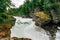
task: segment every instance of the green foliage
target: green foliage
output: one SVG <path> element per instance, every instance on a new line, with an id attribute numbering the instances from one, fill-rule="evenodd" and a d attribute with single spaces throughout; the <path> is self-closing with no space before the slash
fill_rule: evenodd
<path id="1" fill-rule="evenodd" d="M 5 23 L 10 20 L 12 20 L 12 16 L 7 14 L 8 13 L 0 13 L 0 24 Z"/>
<path id="2" fill-rule="evenodd" d="M 9 5 L 12 5 L 10 0 L 0 0 L 0 12 L 2 12 L 6 11 L 6 8 L 9 7 L 11 6 Z"/>
<path id="3" fill-rule="evenodd" d="M 25 3 L 18 8 L 15 8 L 9 9 L 8 14 L 13 15 L 22 15 L 29 16 L 30 10 L 30 5 L 31 5 L 29 0 L 26 0 L 26 2 L 23 2 Z"/>
<path id="4" fill-rule="evenodd" d="M 16 8 L 13 8 L 9 9 L 7 14 L 11 15 L 15 15 L 13 16 L 18 15 L 18 9 L 17 8 L 15 9 Z"/>
<path id="5" fill-rule="evenodd" d="M 47 14 L 51 15 L 51 12 L 53 9 L 55 13 L 53 13 L 57 15 L 58 18 L 60 14 L 60 0 L 33 0 L 29 1 L 31 0 L 26 0 L 23 5 L 22 5 L 18 8 L 14 8 L 9 10 L 10 13 L 8 14 L 15 15 L 26 15 L 24 16 L 29 17 L 30 13 L 34 13 L 34 12 L 37 7 L 39 11 L 43 11 L 49 13 Z"/>
<path id="6" fill-rule="evenodd" d="M 12 16 L 11 18 L 6 12 L 7 12 L 7 7 L 9 7 L 13 5 L 12 3 L 11 5 L 11 0 L 0 0 L 0 24 L 2 24 L 6 22 L 7 20 L 11 20 Z"/>
<path id="7" fill-rule="evenodd" d="M 3 24 L 4 22 L 3 18 L 0 17 L 0 24 Z"/>
<path id="8" fill-rule="evenodd" d="M 57 3 L 60 3 L 59 0 L 44 0 L 44 6 L 43 4 L 44 11 L 46 11 L 51 12 L 49 11 L 59 9 L 58 6 L 60 7 L 60 5 Z"/>

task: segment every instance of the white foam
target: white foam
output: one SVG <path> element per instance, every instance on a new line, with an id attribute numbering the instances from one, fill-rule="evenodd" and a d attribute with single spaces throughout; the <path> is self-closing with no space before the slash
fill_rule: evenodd
<path id="1" fill-rule="evenodd" d="M 25 37 L 26 38 L 27 37 L 27 38 L 31 38 L 32 40 L 49 40 L 49 36 L 48 35 L 47 36 L 45 30 L 42 29 L 42 28 L 39 28 L 39 27 L 35 26 L 35 24 L 34 24 L 35 22 L 32 21 L 32 19 L 29 19 L 29 18 L 14 17 L 16 18 L 16 23 L 15 23 L 15 26 L 12 27 L 11 31 L 12 33 L 11 33 L 11 37 L 19 37 L 19 38 Z M 18 24 L 17 22 L 21 21 L 21 22 L 28 22 L 29 24 Z M 18 21 L 18 20 L 20 20 Z"/>

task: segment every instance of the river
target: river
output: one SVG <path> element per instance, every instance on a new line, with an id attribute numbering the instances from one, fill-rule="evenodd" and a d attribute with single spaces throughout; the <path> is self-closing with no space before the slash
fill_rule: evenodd
<path id="1" fill-rule="evenodd" d="M 16 20 L 15 25 L 12 27 L 11 32 L 11 37 L 26 38 L 31 38 L 33 40 L 49 40 L 49 36 L 47 35 L 45 30 L 40 27 L 36 26 L 34 21 L 31 20 L 33 19 L 28 18 L 16 17 L 15 16 Z M 60 31 L 57 31 L 56 36 L 56 40 L 60 40 L 60 34 L 59 36 L 60 32 Z"/>

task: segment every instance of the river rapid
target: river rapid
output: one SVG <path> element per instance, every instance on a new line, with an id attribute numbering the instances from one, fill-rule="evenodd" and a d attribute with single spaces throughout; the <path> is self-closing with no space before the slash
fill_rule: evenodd
<path id="1" fill-rule="evenodd" d="M 31 18 L 26 18 L 18 17 L 14 16 L 15 19 L 16 17 L 16 21 L 14 26 L 12 27 L 11 32 L 11 37 L 26 38 L 31 38 L 33 40 L 49 40 L 49 36 L 47 34 L 45 30 L 40 27 L 36 26 L 34 20 L 33 22 Z M 57 31 L 56 36 L 56 40 L 60 40 L 60 31 Z"/>

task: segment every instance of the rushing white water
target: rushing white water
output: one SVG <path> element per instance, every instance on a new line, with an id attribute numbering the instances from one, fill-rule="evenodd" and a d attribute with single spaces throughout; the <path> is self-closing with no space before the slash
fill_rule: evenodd
<path id="1" fill-rule="evenodd" d="M 33 20 L 29 18 L 27 18 L 15 17 L 16 19 L 15 25 L 14 25 L 11 30 L 12 34 L 11 32 L 11 37 L 14 37 L 23 38 L 21 37 L 26 38 L 31 38 L 33 40 L 49 40 L 49 36 L 47 35 L 46 34 L 45 30 L 42 29 L 42 28 L 35 26 L 35 22 L 31 21 Z M 56 40 L 60 40 L 59 38 L 60 36 L 58 38 L 59 32 L 56 33 L 57 37 L 56 35 Z"/>
<path id="2" fill-rule="evenodd" d="M 60 40 L 60 30 L 58 30 L 56 34 L 56 40 Z"/>

